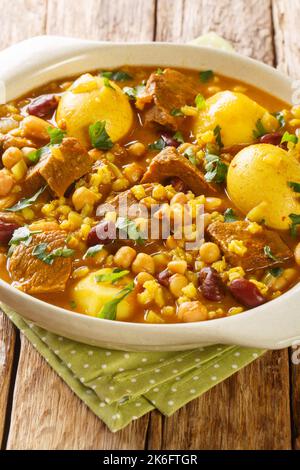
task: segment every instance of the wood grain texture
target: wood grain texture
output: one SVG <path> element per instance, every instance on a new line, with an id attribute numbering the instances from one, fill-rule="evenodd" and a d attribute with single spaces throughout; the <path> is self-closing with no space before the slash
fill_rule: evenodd
<path id="1" fill-rule="evenodd" d="M 256 0 L 224 0 L 220 1 L 212 0 L 158 0 L 157 11 L 157 19 L 156 40 L 181 42 L 189 40 L 209 31 L 214 31 L 225 38 L 232 42 L 233 46 L 242 53 L 271 64 L 273 63 L 272 24 L 271 5 L 271 0 L 260 1 Z"/>
<path id="2" fill-rule="evenodd" d="M 16 331 L 4 314 L 0 310 L 0 448 L 2 446 L 6 421 L 8 399 L 11 382 L 11 378 L 14 354 L 15 350 Z"/>

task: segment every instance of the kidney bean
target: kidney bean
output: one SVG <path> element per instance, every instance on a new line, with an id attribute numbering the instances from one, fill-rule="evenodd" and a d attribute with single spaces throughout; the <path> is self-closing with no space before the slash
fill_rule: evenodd
<path id="1" fill-rule="evenodd" d="M 239 278 L 241 279 L 236 279 L 229 284 L 229 289 L 232 295 L 243 305 L 247 307 L 256 307 L 264 303 L 266 299 L 260 292 L 256 285 L 248 280 L 243 278 Z"/>
<path id="2" fill-rule="evenodd" d="M 33 115 L 42 118 L 49 115 L 50 114 L 56 109 L 58 105 L 58 101 L 55 95 L 51 94 L 45 94 L 47 95 L 42 95 L 35 99 L 28 105 L 27 110 L 30 115 Z"/>
<path id="3" fill-rule="evenodd" d="M 169 286 L 169 280 L 173 273 L 172 273 L 167 269 L 166 269 L 162 271 L 157 275 L 157 279 L 158 281 L 162 286 L 167 287 Z"/>
<path id="4" fill-rule="evenodd" d="M 161 134 L 161 138 L 163 139 L 167 146 L 172 146 L 176 148 L 180 145 L 180 142 L 173 138 L 171 134 L 167 132 L 165 132 Z"/>
<path id="5" fill-rule="evenodd" d="M 219 301 L 223 299 L 225 295 L 225 287 L 218 272 L 215 269 L 208 267 L 204 268 L 203 267 L 199 273 L 198 281 L 199 283 L 199 289 L 203 296 L 207 299 L 213 301 Z"/>
<path id="6" fill-rule="evenodd" d="M 87 246 L 93 246 L 98 244 L 102 244 L 106 245 L 112 243 L 116 238 L 116 227 L 113 221 L 106 221 L 104 220 L 91 229 L 88 235 L 87 240 Z"/>
<path id="7" fill-rule="evenodd" d="M 19 226 L 18 224 L 7 222 L 0 220 L 0 244 L 5 245 L 7 245 L 10 240 L 12 237 L 13 233 Z"/>
<path id="8" fill-rule="evenodd" d="M 178 177 L 173 177 L 168 180 L 168 184 L 172 185 L 176 191 L 177 192 L 185 192 L 189 189 L 188 188 L 182 180 Z"/>
<path id="9" fill-rule="evenodd" d="M 260 143 L 271 144 L 275 146 L 279 146 L 281 142 L 282 136 L 282 134 L 278 132 L 273 132 L 275 133 L 271 133 L 263 135 L 260 139 Z"/>

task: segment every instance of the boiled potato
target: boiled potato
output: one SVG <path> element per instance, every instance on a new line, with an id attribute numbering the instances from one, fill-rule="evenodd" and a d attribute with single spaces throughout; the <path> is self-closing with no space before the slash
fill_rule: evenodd
<path id="1" fill-rule="evenodd" d="M 245 148 L 236 155 L 232 161 L 229 167 L 227 179 L 227 188 L 229 196 L 237 207 L 251 220 L 259 221 L 264 220 L 266 225 L 271 228 L 284 230 L 289 228 L 291 221 L 288 216 L 292 213 L 300 214 L 300 199 L 299 194 L 295 193 L 289 185 L 289 182 L 296 182 L 300 183 L 300 165 L 296 158 L 281 148 L 268 144 L 255 144 Z"/>
<path id="2" fill-rule="evenodd" d="M 206 100 L 206 106 L 199 112 L 194 124 L 194 134 L 201 139 L 201 134 L 208 131 L 212 131 L 219 125 L 221 129 L 221 139 L 225 147 L 229 147 L 237 144 L 250 143 L 255 141 L 254 133 L 258 121 L 261 120 L 264 127 L 268 132 L 274 132 L 278 127 L 278 123 L 277 119 L 267 112 L 268 111 L 253 100 L 241 93 L 226 91 L 220 91 Z"/>
<path id="3" fill-rule="evenodd" d="M 130 130 L 133 124 L 133 112 L 131 106 L 127 97 L 115 83 L 108 81 L 105 82 L 103 78 L 89 74 L 84 74 L 78 78 L 62 96 L 57 110 L 56 119 L 60 127 L 66 126 L 68 136 L 75 137 L 87 148 L 91 147 L 88 131 L 89 125 L 99 121 L 106 121 L 106 130 L 112 141 L 115 142 L 123 138 Z"/>
<path id="4" fill-rule="evenodd" d="M 72 296 L 77 306 L 81 312 L 91 316 L 97 316 L 101 310 L 102 306 L 106 303 L 114 299 L 119 293 L 132 280 L 128 275 L 119 280 L 116 284 L 112 284 L 109 282 L 97 282 L 95 278 L 96 275 L 111 273 L 113 269 L 109 268 L 104 268 L 90 274 L 84 278 L 78 281 L 73 289 Z M 117 315 L 116 319 L 122 321 L 129 319 L 134 312 L 134 303 L 130 300 L 131 294 L 130 294 L 122 300 L 118 305 L 117 310 Z"/>

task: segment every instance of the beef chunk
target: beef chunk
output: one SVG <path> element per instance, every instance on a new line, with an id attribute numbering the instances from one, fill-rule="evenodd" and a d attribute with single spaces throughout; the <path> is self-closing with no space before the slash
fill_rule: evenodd
<path id="1" fill-rule="evenodd" d="M 9 271 L 14 285 L 26 293 L 35 294 L 47 293 L 65 291 L 66 283 L 70 276 L 72 263 L 71 258 L 57 257 L 51 265 L 47 264 L 39 259 L 32 253 L 35 247 L 43 243 L 47 243 L 49 253 L 58 248 L 64 248 L 67 233 L 58 229 L 57 231 L 50 231 L 33 235 L 32 240 L 29 246 L 22 244 L 16 247 L 10 259 L 9 266 Z"/>
<path id="2" fill-rule="evenodd" d="M 183 118 L 171 114 L 172 110 L 178 109 L 187 104 L 193 104 L 198 91 L 196 86 L 192 81 L 180 72 L 170 69 L 166 69 L 163 74 L 153 73 L 149 77 L 144 94 L 137 100 L 137 107 L 142 108 L 146 105 L 152 106 L 146 109 L 145 116 L 145 125 L 153 122 L 159 124 L 172 130 L 178 130 L 182 124 Z"/>
<path id="3" fill-rule="evenodd" d="M 249 222 L 245 221 L 238 221 L 230 223 L 216 222 L 209 225 L 207 230 L 213 241 L 219 245 L 224 254 L 227 261 L 233 266 L 240 266 L 246 271 L 250 271 L 275 266 L 291 258 L 293 255 L 289 247 L 285 244 L 277 233 L 264 228 L 262 231 L 254 234 L 248 230 Z M 238 240 L 242 241 L 247 250 L 243 256 L 238 255 L 228 250 L 228 244 L 233 240 Z M 276 260 L 269 258 L 264 252 L 264 246 L 269 246 L 272 254 Z"/>
<path id="4" fill-rule="evenodd" d="M 42 185 L 47 184 L 53 193 L 58 197 L 63 196 L 70 185 L 79 178 L 88 173 L 92 166 L 93 161 L 88 153 L 75 138 L 65 138 L 59 146 L 50 147 L 48 152 L 44 152 L 41 158 L 37 164 L 29 168 L 24 184 L 24 190 L 25 194 L 34 194 Z"/>
<path id="5" fill-rule="evenodd" d="M 215 192 L 215 188 L 206 181 L 202 172 L 196 167 L 186 158 L 177 152 L 174 147 L 166 147 L 155 157 L 153 159 L 147 171 L 142 179 L 142 183 L 157 182 L 163 182 L 173 177 L 177 177 L 181 179 L 196 196 L 208 191 Z"/>

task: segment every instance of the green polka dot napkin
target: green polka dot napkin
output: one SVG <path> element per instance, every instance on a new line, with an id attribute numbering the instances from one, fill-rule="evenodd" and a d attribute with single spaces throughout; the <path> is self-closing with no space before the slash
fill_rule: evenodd
<path id="1" fill-rule="evenodd" d="M 111 431 L 117 431 L 156 407 L 164 415 L 169 416 L 185 404 L 202 394 L 263 354 L 263 350 L 221 345 L 217 345 L 180 352 L 162 352 L 148 353 L 114 351 L 82 344 L 50 333 L 25 320 L 7 306 L 1 304 L 2 309 L 52 367 L 74 392 L 97 416 L 105 422 Z"/>

